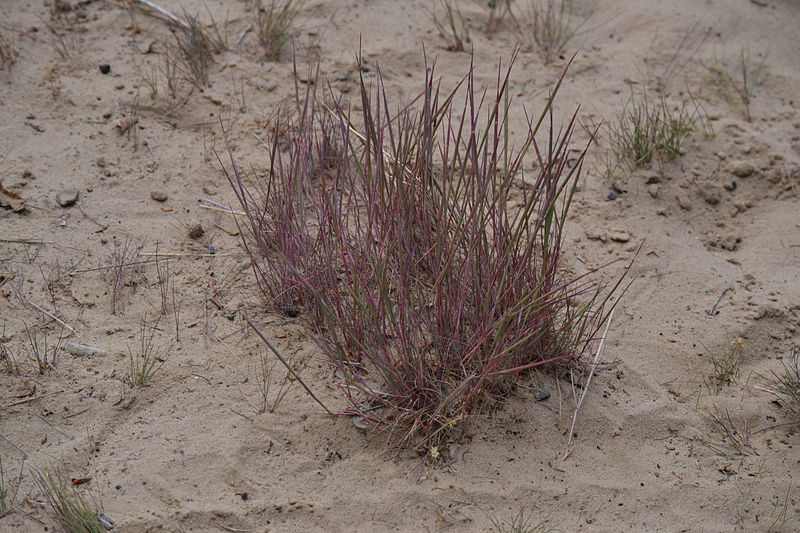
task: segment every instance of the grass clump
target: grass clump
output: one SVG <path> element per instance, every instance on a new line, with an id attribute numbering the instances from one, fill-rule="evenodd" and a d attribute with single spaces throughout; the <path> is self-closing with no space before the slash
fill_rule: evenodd
<path id="1" fill-rule="evenodd" d="M 137 355 L 129 347 L 129 365 L 128 382 L 132 388 L 145 386 L 166 361 L 161 352 L 157 350 L 154 341 L 155 331 L 159 329 L 160 316 L 154 325 L 148 327 L 145 317 L 140 324 L 139 347 Z"/>
<path id="2" fill-rule="evenodd" d="M 763 55 L 761 61 L 755 62 L 747 49 L 742 47 L 734 66 L 719 60 L 705 66 L 708 73 L 708 81 L 717 88 L 729 105 L 742 108 L 746 122 L 752 122 L 751 103 L 755 88 L 763 84 L 765 79 L 765 69 L 766 55 Z"/>
<path id="3" fill-rule="evenodd" d="M 782 361 L 783 369 L 782 373 L 773 373 L 774 379 L 772 379 L 768 390 L 777 398 L 778 402 L 788 415 L 792 418 L 794 423 L 800 424 L 800 353 L 794 351 L 788 361 Z"/>
<path id="4" fill-rule="evenodd" d="M 255 5 L 256 12 L 255 31 L 259 46 L 263 51 L 264 58 L 270 60 L 279 60 L 295 34 L 294 25 L 304 5 L 304 0 L 266 0 L 266 4 L 260 0 L 256 0 Z"/>
<path id="5" fill-rule="evenodd" d="M 752 433 L 746 420 L 740 427 L 735 423 L 727 410 L 723 413 L 713 409 L 708 409 L 705 414 L 711 426 L 714 437 L 714 441 L 704 441 L 704 445 L 713 452 L 726 460 L 731 460 L 738 456 L 747 456 L 758 455 L 750 440 Z"/>
<path id="6" fill-rule="evenodd" d="M 502 521 L 495 516 L 487 512 L 484 512 L 490 524 L 492 533 L 549 533 L 555 530 L 549 524 L 549 520 L 536 520 L 530 515 L 526 515 L 524 508 L 508 522 Z"/>
<path id="7" fill-rule="evenodd" d="M 0 32 L 0 70 L 6 70 L 10 71 L 16 62 L 20 52 L 15 47 L 12 38 L 5 34 L 5 32 Z"/>
<path id="8" fill-rule="evenodd" d="M 552 98 L 537 119 L 529 121 L 521 139 L 510 140 L 508 83 L 511 70 L 499 74 L 494 93 L 477 90 L 471 71 L 453 92 L 442 93 L 432 68 L 426 68 L 425 82 L 416 100 L 391 110 L 380 77 L 372 88 L 361 78 L 360 113 L 355 116 L 334 102 L 321 103 L 309 89 L 298 104 L 299 114 L 287 139 L 272 138 L 268 177 L 248 176 L 231 157 L 231 182 L 247 217 L 242 236 L 268 307 L 301 313 L 340 378 L 338 385 L 350 407 L 341 414 L 358 416 L 387 433 L 392 443 L 417 449 L 435 459 L 462 422 L 503 402 L 522 373 L 537 366 L 570 366 L 587 350 L 603 320 L 610 292 L 588 277 L 565 279 L 560 270 L 564 225 L 586 151 L 567 167 L 574 116 L 558 134 L 551 125 L 542 145 L 536 137 L 549 115 L 552 123 Z"/>
<path id="9" fill-rule="evenodd" d="M 105 529 L 101 520 L 84 495 L 80 493 L 67 476 L 60 470 L 56 469 L 55 471 L 43 470 L 36 470 L 32 471 L 34 483 L 42 494 L 48 506 L 49 515 L 61 530 L 67 533 L 104 533 Z"/>
<path id="10" fill-rule="evenodd" d="M 745 348 L 745 344 L 742 338 L 737 337 L 731 342 L 729 350 L 720 357 L 716 357 L 712 356 L 713 373 L 709 376 L 710 383 L 710 387 L 716 395 L 723 389 L 733 383 L 738 372 L 738 365 Z"/>
<path id="11" fill-rule="evenodd" d="M 573 9 L 572 0 L 530 0 L 527 9 L 523 11 L 521 15 L 516 17 L 517 22 L 516 26 L 518 34 L 523 42 L 529 43 L 540 55 L 545 64 L 551 64 L 565 49 L 568 43 L 576 34 L 585 22 L 576 20 L 572 13 Z"/>
<path id="12" fill-rule="evenodd" d="M 454 0 L 439 0 L 438 5 L 438 10 L 434 9 L 432 13 L 434 25 L 436 26 L 437 30 L 446 43 L 445 49 L 454 52 L 461 52 L 466 51 L 467 47 L 471 40 L 467 23 L 465 18 L 458 6 Z"/>
<path id="13" fill-rule="evenodd" d="M 656 158 L 663 160 L 673 159 L 681 154 L 690 135 L 698 129 L 698 120 L 702 120 L 702 114 L 699 108 L 692 111 L 686 101 L 682 101 L 677 107 L 671 107 L 663 95 L 655 105 L 646 94 L 638 95 L 633 92 L 625 104 L 621 115 L 615 124 L 611 124 L 609 129 L 610 145 L 617 160 L 631 164 L 635 168 L 647 166 Z"/>
<path id="14" fill-rule="evenodd" d="M 171 30 L 175 41 L 170 52 L 173 56 L 173 61 L 177 60 L 172 68 L 177 69 L 183 78 L 197 88 L 201 88 L 209 85 L 209 70 L 213 62 L 213 55 L 216 50 L 215 42 L 206 31 L 198 15 L 194 15 L 184 12 L 184 24 L 172 24 Z"/>

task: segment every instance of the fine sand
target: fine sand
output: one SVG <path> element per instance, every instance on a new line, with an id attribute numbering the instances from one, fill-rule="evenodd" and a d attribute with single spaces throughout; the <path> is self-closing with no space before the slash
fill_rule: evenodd
<path id="1" fill-rule="evenodd" d="M 162 80 L 154 97 L 145 80 L 171 37 L 166 23 L 121 1 L 61 0 L 55 3 L 0 0 L 0 32 L 19 53 L 13 68 L 0 71 L 0 334 L 4 350 L 20 364 L 0 364 L 0 454 L 5 488 L 17 498 L 0 531 L 52 531 L 53 523 L 31 470 L 61 471 L 70 479 L 92 478 L 77 488 L 125 532 L 263 532 L 492 531 L 491 519 L 508 525 L 520 511 L 560 532 L 661 531 L 665 532 L 800 531 L 800 436 L 765 388 L 800 343 L 800 77 L 800 4 L 794 0 L 573 0 L 573 18 L 584 24 L 550 65 L 524 42 L 510 80 L 515 105 L 537 114 L 573 52 L 577 52 L 555 105 L 558 125 L 580 106 L 576 149 L 599 124 L 598 141 L 591 146 L 570 219 L 564 266 L 575 275 L 619 258 L 604 274 L 613 277 L 642 246 L 628 276 L 635 281 L 615 309 L 601 361 L 581 407 L 568 457 L 568 430 L 581 389 L 543 372 L 532 376 L 499 411 L 469 421 L 450 448 L 451 462 L 437 465 L 389 447 L 381 436 L 362 432 L 348 419 L 327 417 L 299 385 L 293 386 L 275 412 L 259 413 L 260 342 L 246 327 L 245 316 L 257 321 L 288 358 L 308 363 L 304 379 L 328 405 L 344 408 L 326 363 L 299 320 L 261 311 L 255 283 L 233 216 L 198 198 L 232 206 L 236 202 L 217 156 L 226 152 L 223 128 L 241 165 L 264 166 L 270 121 L 296 93 L 291 51 L 278 60 L 263 60 L 253 32 L 249 1 L 162 0 L 157 3 L 178 16 L 194 13 L 226 35 L 231 49 L 215 55 L 204 91 L 182 85 L 173 99 Z M 506 24 L 488 34 L 486 1 L 457 0 L 470 32 L 469 53 L 448 51 L 432 20 L 430 0 L 307 0 L 296 23 L 297 73 L 302 91 L 310 63 L 319 60 L 320 79 L 349 101 L 358 97 L 356 56 L 361 46 L 368 83 L 380 69 L 392 104 L 410 101 L 422 86 L 426 53 L 449 88 L 475 63 L 477 84 L 490 88 L 516 46 L 517 36 Z M 679 157 L 633 171 L 614 164 L 608 133 L 632 92 L 645 88 L 676 106 L 682 99 L 701 109 L 714 134 L 693 133 Z M 725 65 L 735 76 L 743 52 L 750 59 L 750 102 L 713 84 L 709 66 Z M 142 387 L 129 386 L 130 353 L 140 353 L 142 320 L 155 357 L 165 361 Z M 39 372 L 30 347 L 36 344 L 44 358 L 67 333 L 70 341 L 102 350 L 62 352 L 55 364 Z M 750 446 L 737 450 L 718 440 L 709 410 L 748 438 Z M 713 365 L 733 353 L 739 360 L 734 378 L 717 391 Z M 151 261 L 156 250 L 170 258 L 115 271 L 124 283 L 115 294 L 112 270 L 90 270 L 119 261 Z M 273 398 L 283 374 L 276 365 L 271 376 Z M 536 387 L 552 393 L 547 401 L 534 400 Z M 74 205 L 68 204 L 68 188 L 79 191 Z M 525 123 L 519 110 L 512 129 Z"/>

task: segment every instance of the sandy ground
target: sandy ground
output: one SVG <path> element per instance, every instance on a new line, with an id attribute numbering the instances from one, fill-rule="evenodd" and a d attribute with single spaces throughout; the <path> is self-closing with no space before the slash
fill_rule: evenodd
<path id="1" fill-rule="evenodd" d="M 328 404 L 340 405 L 328 368 L 298 320 L 259 312 L 254 282 L 231 215 L 200 207 L 199 197 L 230 205 L 235 201 L 215 153 L 224 150 L 223 125 L 241 162 L 263 164 L 267 157 L 254 135 L 269 136 L 265 123 L 295 91 L 291 60 L 263 61 L 251 32 L 236 44 L 253 15 L 244 1 L 162 1 L 175 14 L 194 13 L 228 33 L 231 49 L 214 57 L 208 89 L 151 95 L 143 78 L 159 56 L 147 53 L 154 41 L 171 38 L 163 22 L 115 3 L 70 0 L 55 23 L 45 2 L 1 1 L 0 29 L 20 53 L 12 69 L 0 70 L 0 202 L 0 317 L 3 345 L 20 365 L 0 368 L 0 448 L 6 488 L 19 488 L 13 511 L 0 519 L 1 531 L 42 531 L 53 527 L 29 468 L 61 469 L 71 478 L 92 478 L 80 487 L 126 532 L 491 531 L 489 515 L 508 523 L 521 509 L 559 531 L 800 531 L 800 436 L 789 427 L 758 431 L 788 421 L 763 387 L 800 342 L 800 46 L 800 4 L 793 0 L 575 0 L 576 16 L 588 18 L 565 52 L 578 51 L 557 104 L 563 120 L 579 105 L 584 125 L 615 122 L 632 87 L 659 86 L 673 103 L 689 93 L 705 108 L 715 135 L 694 134 L 680 158 L 633 172 L 619 167 L 609 176 L 606 128 L 592 149 L 571 218 L 567 265 L 576 273 L 631 253 L 645 242 L 632 270 L 635 282 L 617 308 L 602 359 L 612 364 L 594 378 L 578 418 L 573 452 L 563 461 L 576 398 L 570 383 L 541 373 L 527 385 L 551 390 L 551 399 L 540 403 L 523 387 L 500 412 L 468 423 L 448 465 L 428 467 L 417 457 L 391 451 L 380 437 L 363 433 L 348 420 L 326 417 L 300 387 L 293 387 L 275 412 L 259 414 L 259 342 L 245 330 L 244 316 L 255 317 L 289 358 L 308 362 L 305 379 Z M 298 20 L 299 63 L 319 57 L 321 76 L 348 99 L 357 93 L 355 56 L 360 42 L 372 78 L 379 63 L 390 97 L 405 102 L 420 88 L 424 71 L 423 43 L 447 85 L 466 73 L 471 55 L 445 50 L 424 0 L 308 0 Z M 507 28 L 486 34 L 487 11 L 481 3 L 463 0 L 479 82 L 490 86 L 500 60 L 507 62 L 518 38 Z M 566 60 L 547 65 L 524 45 L 512 77 L 512 94 L 530 110 L 539 109 Z M 763 68 L 748 111 L 711 85 L 704 63 L 735 63 L 743 49 Z M 153 260 L 148 252 L 170 253 L 165 305 L 154 262 L 132 267 L 113 314 L 108 270 L 88 270 L 114 263 L 127 242 L 133 249 L 127 260 Z M 128 386 L 129 351 L 140 351 L 140 324 L 157 322 L 151 346 L 164 363 L 143 388 Z M 707 409 L 728 412 L 736 428 L 749 428 L 752 448 L 722 457 L 706 446 L 717 442 Z M 31 356 L 33 343 L 44 353 L 69 333 L 70 341 L 102 349 L 102 353 L 62 355 L 41 374 Z M 712 363 L 732 350 L 741 352 L 735 381 L 715 393 Z M 67 188 L 80 191 L 75 205 L 60 207 L 55 196 Z M 135 109 L 139 123 L 123 135 L 116 124 Z M 47 28 L 57 22 L 70 30 L 54 42 Z M 188 236 L 197 223 L 204 235 Z"/>

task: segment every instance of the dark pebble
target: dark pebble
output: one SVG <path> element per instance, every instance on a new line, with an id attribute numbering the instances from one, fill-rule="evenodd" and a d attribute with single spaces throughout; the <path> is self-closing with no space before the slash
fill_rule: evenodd
<path id="1" fill-rule="evenodd" d="M 200 238 L 205 234 L 204 230 L 199 223 L 190 227 L 188 231 L 188 235 L 191 239 L 196 240 Z"/>
<path id="2" fill-rule="evenodd" d="M 296 310 L 292 308 L 288 308 L 283 310 L 283 314 L 287 317 L 292 318 L 299 316 L 299 312 Z"/>
<path id="3" fill-rule="evenodd" d="M 102 74 L 109 74 L 111 70 L 111 68 L 109 64 L 101 64 L 100 66 L 99 64 L 99 69 Z"/>
<path id="4" fill-rule="evenodd" d="M 245 501 L 247 501 L 249 498 L 249 494 L 246 492 L 242 492 L 240 495 L 241 499 Z"/>
<path id="5" fill-rule="evenodd" d="M 122 489 L 122 485 L 116 485 L 115 488 L 116 490 L 120 490 Z"/>
<path id="6" fill-rule="evenodd" d="M 534 397 L 536 401 L 544 401 L 548 399 L 551 395 L 550 392 L 544 389 L 534 389 L 533 394 Z"/>
<path id="7" fill-rule="evenodd" d="M 612 192 L 608 194 L 607 199 L 610 201 L 616 200 L 618 197 L 618 195 L 616 193 Z"/>

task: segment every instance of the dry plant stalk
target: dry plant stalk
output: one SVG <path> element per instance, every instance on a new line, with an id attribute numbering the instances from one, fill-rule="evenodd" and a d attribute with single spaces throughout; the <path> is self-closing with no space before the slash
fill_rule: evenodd
<path id="1" fill-rule="evenodd" d="M 135 259 L 143 247 L 143 243 L 135 245 L 132 238 L 126 237 L 124 241 L 113 240 L 113 249 L 108 260 L 108 267 L 105 271 L 105 280 L 109 288 L 111 308 L 111 314 L 116 315 L 120 310 L 124 302 L 125 288 L 131 284 L 137 263 Z"/>

